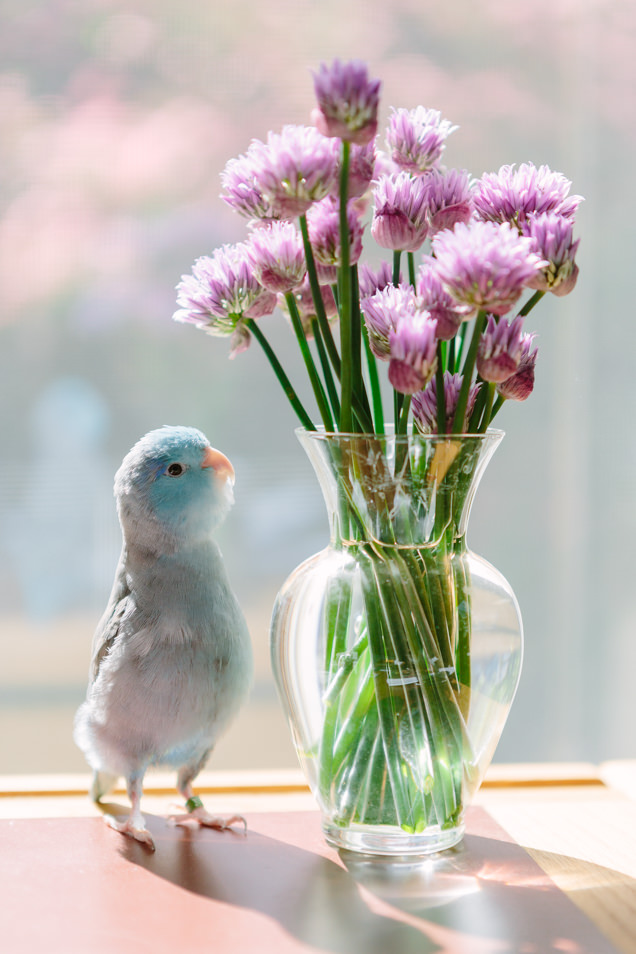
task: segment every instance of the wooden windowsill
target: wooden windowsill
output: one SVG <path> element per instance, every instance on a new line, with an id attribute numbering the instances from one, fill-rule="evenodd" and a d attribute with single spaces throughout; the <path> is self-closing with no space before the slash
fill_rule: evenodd
<path id="1" fill-rule="evenodd" d="M 575 951 L 579 954 L 633 953 L 636 949 L 636 760 L 592 765 L 493 765 L 468 814 L 468 833 L 463 847 L 429 861 L 414 890 L 415 870 L 341 856 L 325 844 L 315 803 L 299 770 L 202 773 L 196 786 L 210 811 L 246 815 L 249 835 L 207 832 L 194 833 L 168 827 L 165 817 L 177 801 L 173 774 L 149 773 L 142 808 L 159 835 L 155 856 L 106 828 L 87 796 L 90 775 L 0 776 L 0 882 L 6 915 L 0 909 L 0 936 L 13 938 L 20 954 L 81 952 L 82 931 L 91 932 L 91 954 L 137 951 L 141 937 L 159 954 L 171 948 L 173 920 L 188 924 L 193 951 L 202 950 L 203 938 L 220 954 L 275 950 L 292 954 L 323 950 L 344 952 L 414 949 L 414 931 L 426 936 L 433 948 L 453 954 L 506 950 Z M 173 910 L 174 916 L 159 930 L 150 919 L 136 940 L 126 901 L 131 890 L 137 904 Z M 66 909 L 79 910 L 67 893 L 76 871 L 82 874 L 77 889 L 94 920 L 56 923 Z M 30 905 L 39 890 L 49 926 L 19 914 L 20 904 Z M 428 903 L 427 892 L 459 891 L 459 896 Z M 471 933 L 473 920 L 493 932 L 491 940 Z M 127 809 L 122 787 L 114 792 L 115 808 Z M 59 935 L 58 947 L 43 942 Z M 384 947 L 373 946 L 376 930 Z M 359 930 L 367 945 L 356 946 Z M 102 925 L 93 938 L 92 924 Z M 546 947 L 549 932 L 555 946 Z"/>

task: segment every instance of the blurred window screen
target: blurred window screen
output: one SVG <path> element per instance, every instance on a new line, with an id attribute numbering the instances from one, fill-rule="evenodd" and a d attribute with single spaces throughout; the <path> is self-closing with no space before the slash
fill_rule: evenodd
<path id="1" fill-rule="evenodd" d="M 520 690 L 498 751 L 498 761 L 593 760 L 634 756 L 631 674 L 636 667 L 635 612 L 629 575 L 636 506 L 632 355 L 636 349 L 628 254 L 634 247 L 633 175 L 636 132 L 624 117 L 636 115 L 636 8 L 616 0 L 456 3 L 437 9 L 407 0 L 312 4 L 306 0 L 220 7 L 178 0 L 117 5 L 53 1 L 5 8 L 0 36 L 0 362 L 4 389 L 0 473 L 0 771 L 11 773 L 86 771 L 71 736 L 73 715 L 85 692 L 92 634 L 109 593 L 121 545 L 111 483 L 122 456 L 141 434 L 164 423 L 197 425 L 232 459 L 237 473 L 236 504 L 218 538 L 252 631 L 257 673 L 250 703 L 219 745 L 210 768 L 293 767 L 297 762 L 269 671 L 268 622 L 276 591 L 297 564 L 328 543 L 320 491 L 293 433 L 296 422 L 256 346 L 228 362 L 226 342 L 172 321 L 176 284 L 197 257 L 245 236 L 245 224 L 221 202 L 219 175 L 227 160 L 287 122 L 307 123 L 314 99 L 310 72 L 322 59 L 363 57 L 383 83 L 381 130 L 392 106 L 432 106 L 461 128 L 449 139 L 444 161 L 477 177 L 505 163 L 531 161 L 564 173 L 586 200 L 578 214 L 580 280 L 569 299 L 541 303 L 527 329 L 537 331 L 540 352 L 535 393 L 526 404 L 505 408 L 499 421 L 508 434 L 484 480 L 473 514 L 469 544 L 503 571 L 517 594 L 525 622 L 526 652 Z M 268 334 L 291 373 L 303 377 L 286 321 L 279 312 L 268 321 Z M 364 261 L 380 261 L 367 236 Z"/>

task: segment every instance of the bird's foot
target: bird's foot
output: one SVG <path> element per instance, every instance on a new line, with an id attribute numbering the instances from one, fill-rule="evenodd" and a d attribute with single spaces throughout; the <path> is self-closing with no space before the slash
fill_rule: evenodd
<path id="1" fill-rule="evenodd" d="M 204 807 L 199 797 L 194 796 L 186 800 L 186 813 L 182 813 L 177 815 L 171 815 L 170 819 L 173 824 L 183 826 L 194 823 L 200 826 L 213 828 L 219 830 L 229 830 L 236 824 L 242 824 L 245 832 L 247 832 L 247 823 L 244 817 L 240 815 L 236 815 L 226 818 L 211 815 Z"/>
<path id="2" fill-rule="evenodd" d="M 129 817 L 124 820 L 118 818 L 112 815 L 105 815 L 104 818 L 108 825 L 115 830 L 139 842 L 147 847 L 150 851 L 155 851 L 155 845 L 152 837 L 149 831 L 144 826 L 143 818 L 136 818 Z"/>

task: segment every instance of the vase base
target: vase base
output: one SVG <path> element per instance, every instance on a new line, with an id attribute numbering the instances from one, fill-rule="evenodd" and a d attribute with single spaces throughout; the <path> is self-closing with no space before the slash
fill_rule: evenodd
<path id="1" fill-rule="evenodd" d="M 355 826 L 341 827 L 325 820 L 322 827 L 327 842 L 336 848 L 371 855 L 394 856 L 409 856 L 428 855 L 451 848 L 460 842 L 464 833 L 464 825 L 460 824 L 450 829 L 443 829 L 432 827 L 421 833 L 408 833 L 396 827 L 380 826 Z"/>

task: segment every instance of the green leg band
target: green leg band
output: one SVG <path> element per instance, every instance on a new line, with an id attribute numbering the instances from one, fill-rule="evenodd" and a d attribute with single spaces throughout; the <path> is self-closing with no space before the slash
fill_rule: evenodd
<path id="1" fill-rule="evenodd" d="M 203 807 L 203 804 L 201 800 L 198 796 L 194 795 L 185 802 L 188 813 L 192 813 L 195 809 Z"/>

